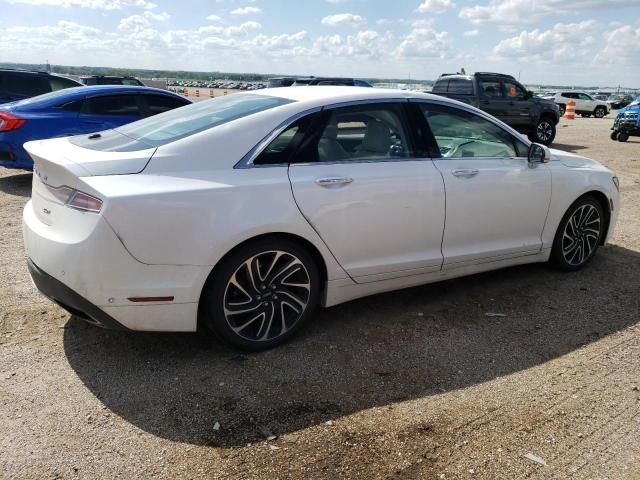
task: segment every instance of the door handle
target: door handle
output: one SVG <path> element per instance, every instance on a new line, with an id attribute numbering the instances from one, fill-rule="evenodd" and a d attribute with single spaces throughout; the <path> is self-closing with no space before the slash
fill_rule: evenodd
<path id="1" fill-rule="evenodd" d="M 460 169 L 452 171 L 452 173 L 455 177 L 468 178 L 472 177 L 478 174 L 480 172 L 476 169 Z"/>
<path id="2" fill-rule="evenodd" d="M 343 177 L 331 177 L 327 178 L 321 178 L 314 180 L 318 185 L 324 187 L 328 187 L 336 185 L 342 185 L 349 184 L 353 182 L 353 178 Z"/>

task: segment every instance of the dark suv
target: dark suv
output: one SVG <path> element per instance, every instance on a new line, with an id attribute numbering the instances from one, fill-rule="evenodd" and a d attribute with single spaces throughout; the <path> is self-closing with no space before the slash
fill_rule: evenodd
<path id="1" fill-rule="evenodd" d="M 82 86 L 82 84 L 65 77 L 44 72 L 1 68 L 0 71 L 0 104 L 10 102 L 16 101 L 59 90 L 66 88 Z"/>
<path id="2" fill-rule="evenodd" d="M 369 83 L 363 80 L 350 78 L 330 77 L 312 77 L 279 77 L 270 79 L 268 83 L 268 88 L 308 85 L 322 85 L 345 86 L 372 87 Z"/>
<path id="3" fill-rule="evenodd" d="M 498 73 L 478 72 L 473 75 L 453 74 L 444 74 L 440 76 L 433 86 L 432 93 L 444 96 L 470 104 L 487 112 L 520 132 L 527 134 L 532 141 L 548 145 L 552 143 L 556 134 L 556 126 L 560 118 L 558 105 L 551 101 L 535 97 L 532 92 L 528 91 L 512 76 Z"/>
<path id="4" fill-rule="evenodd" d="M 85 85 L 115 85 L 138 86 L 145 86 L 142 82 L 137 79 L 133 77 L 121 76 L 106 76 L 92 75 L 90 76 L 84 76 L 80 77 L 80 81 Z"/>

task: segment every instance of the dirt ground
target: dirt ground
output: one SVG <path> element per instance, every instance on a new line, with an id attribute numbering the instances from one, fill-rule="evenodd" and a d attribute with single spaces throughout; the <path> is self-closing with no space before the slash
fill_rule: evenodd
<path id="1" fill-rule="evenodd" d="M 132 478 L 201 479 L 205 478 L 508 479 L 640 479 L 640 138 L 623 144 L 608 139 L 612 118 L 582 119 L 561 122 L 555 147 L 598 159 L 619 172 L 623 204 L 614 238 L 581 273 L 561 274 L 541 265 L 519 267 L 363 299 L 319 312 L 310 327 L 284 347 L 258 354 L 240 354 L 196 335 L 118 333 L 96 328 L 73 318 L 35 292 L 28 277 L 21 235 L 21 210 L 30 193 L 31 174 L 0 169 L 0 478 Z M 546 466 L 524 457 L 534 453 Z"/>

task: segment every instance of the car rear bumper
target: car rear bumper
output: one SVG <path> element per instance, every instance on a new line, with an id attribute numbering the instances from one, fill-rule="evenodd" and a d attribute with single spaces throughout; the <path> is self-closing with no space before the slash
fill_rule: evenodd
<path id="1" fill-rule="evenodd" d="M 29 268 L 37 288 L 54 301 L 70 312 L 106 327 L 148 331 L 195 331 L 197 327 L 197 314 L 199 298 L 205 281 L 210 271 L 209 267 L 184 265 L 150 265 L 142 263 L 131 256 L 104 218 L 86 213 L 70 212 L 78 215 L 76 223 L 60 222 L 69 212 L 60 210 L 51 214 L 58 214 L 58 223 L 65 223 L 65 228 L 43 223 L 35 213 L 33 199 L 26 204 L 23 216 L 23 231 L 25 246 L 29 260 Z"/>
<path id="2" fill-rule="evenodd" d="M 27 262 L 30 275 L 35 285 L 40 292 L 73 315 L 77 316 L 93 324 L 103 327 L 120 330 L 130 330 L 99 308 L 64 284 L 41 269 L 29 258 Z"/>

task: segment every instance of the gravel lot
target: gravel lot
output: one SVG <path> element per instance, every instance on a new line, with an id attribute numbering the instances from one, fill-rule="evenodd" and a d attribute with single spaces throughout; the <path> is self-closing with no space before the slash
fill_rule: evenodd
<path id="1" fill-rule="evenodd" d="M 363 299 L 319 312 L 314 323 L 288 345 L 265 353 L 241 355 L 198 335 L 136 334 L 105 331 L 76 320 L 35 292 L 28 278 L 21 235 L 21 210 L 30 193 L 31 174 L 0 169 L 0 444 L 0 478 L 203 478 L 600 479 L 640 479 L 640 138 L 624 144 L 608 140 L 612 117 L 561 122 L 555 147 L 596 158 L 619 172 L 624 201 L 613 243 L 602 250 L 586 270 L 563 275 L 543 265 L 519 267 Z M 546 467 L 524 457 L 531 452 L 545 461 Z M 486 312 L 503 313 L 504 317 L 487 317 Z"/>

